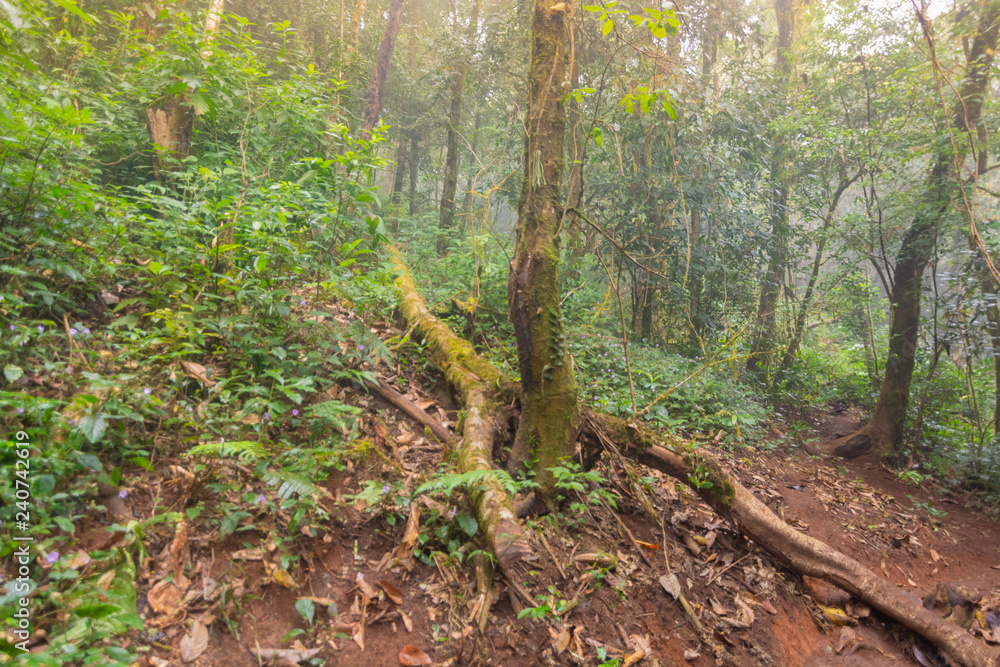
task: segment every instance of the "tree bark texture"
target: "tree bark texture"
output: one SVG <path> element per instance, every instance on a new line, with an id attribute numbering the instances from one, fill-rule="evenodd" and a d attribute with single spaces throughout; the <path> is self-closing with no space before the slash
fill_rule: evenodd
<path id="1" fill-rule="evenodd" d="M 187 93 L 162 95 L 146 109 L 146 119 L 151 142 L 156 146 L 152 157 L 154 174 L 159 181 L 165 181 L 164 168 L 168 159 L 182 160 L 190 155 L 191 143 L 196 113 L 194 107 L 189 104 Z M 225 0 L 211 0 L 208 8 L 203 32 L 206 42 L 210 42 L 220 23 L 225 9 Z M 202 58 L 208 58 L 212 53 L 207 49 L 202 51 Z"/>
<path id="2" fill-rule="evenodd" d="M 889 346 L 880 394 L 871 421 L 859 432 L 834 441 L 831 445 L 835 449 L 859 434 L 870 438 L 872 448 L 880 455 L 901 449 L 904 443 L 906 412 L 914 367 L 919 325 L 924 270 L 933 255 L 941 221 L 958 191 L 956 171 L 965 161 L 970 152 L 969 144 L 960 137 L 954 152 L 949 141 L 940 141 L 924 187 L 922 198 L 910 227 L 904 236 L 898 253 L 891 295 Z M 952 127 L 961 134 L 967 128 L 974 131 L 980 124 L 983 101 L 986 95 L 998 37 L 998 21 L 1000 2 L 992 0 L 982 7 L 977 32 L 973 38 L 965 71 L 959 91 L 960 96 L 952 110 Z"/>
<path id="3" fill-rule="evenodd" d="M 396 164 L 391 195 L 391 201 L 398 204 L 401 200 L 406 172 L 407 163 L 407 150 L 410 142 L 410 138 L 405 132 L 400 137 L 396 155 Z"/>
<path id="4" fill-rule="evenodd" d="M 418 210 L 416 198 L 416 189 L 418 177 L 419 159 L 419 136 L 415 131 L 410 140 L 410 147 L 408 155 L 409 173 L 409 191 L 408 196 L 410 217 L 416 215 Z"/>
<path id="5" fill-rule="evenodd" d="M 451 234 L 453 230 L 456 204 L 455 199 L 456 195 L 459 165 L 459 133 L 461 125 L 462 107 L 462 100 L 465 78 L 464 67 L 458 67 L 453 75 L 450 105 L 447 122 L 446 155 L 439 219 L 439 232 L 437 242 L 437 252 L 444 255 Z"/>
<path id="6" fill-rule="evenodd" d="M 770 181 L 773 193 L 769 214 L 772 238 L 770 242 L 768 267 L 761 284 L 757 318 L 750 354 L 747 359 L 747 372 L 760 383 L 767 382 L 767 370 L 773 350 L 776 324 L 776 312 L 787 262 L 788 230 L 788 186 L 784 175 L 786 150 L 784 138 L 779 135 L 774 140 L 774 150 L 772 155 Z M 784 89 L 790 80 L 792 69 L 790 54 L 795 23 L 795 11 L 794 0 L 775 0 L 774 5 L 778 28 L 778 36 L 776 60 L 776 72 L 779 90 L 779 104 L 784 106 Z"/>
<path id="7" fill-rule="evenodd" d="M 376 62 L 371 84 L 368 93 L 362 136 L 367 139 L 377 123 L 383 105 L 384 89 L 394 50 L 396 38 L 400 27 L 404 0 L 390 0 L 387 23 L 377 53 Z"/>
<path id="8" fill-rule="evenodd" d="M 460 339 L 428 310 L 414 283 L 411 275 L 397 250 L 390 246 L 389 253 L 398 275 L 395 285 L 403 318 L 426 341 L 436 363 L 462 402 L 466 412 L 462 425 L 462 441 L 458 450 L 459 469 L 463 472 L 492 469 L 492 455 L 498 426 L 492 413 L 495 403 L 489 398 L 497 395 L 503 381 L 498 371 L 488 362 L 480 358 L 469 342 Z M 514 513 L 510 498 L 496 477 L 486 476 L 479 488 L 472 490 L 471 497 L 477 519 L 498 562 L 504 569 L 533 553 L 528 540 Z"/>
<path id="9" fill-rule="evenodd" d="M 686 483 L 720 516 L 729 520 L 746 536 L 766 551 L 779 558 L 800 574 L 825 580 L 843 589 L 859 600 L 899 622 L 932 642 L 958 663 L 970 667 L 1000 667 L 1000 651 L 978 640 L 959 626 L 939 617 L 854 559 L 791 527 L 733 477 L 717 459 L 702 450 L 678 447 L 672 449 L 659 445 L 653 436 L 637 425 L 602 415 L 587 414 L 584 443 L 595 448 L 594 440 L 630 446 L 621 453 Z M 691 483 L 697 478 L 701 484 Z"/>
<path id="10" fill-rule="evenodd" d="M 563 221 L 564 204 L 561 191 L 564 162 L 566 114 L 563 107 L 566 79 L 566 5 L 549 0 L 535 0 L 532 22 L 532 43 L 524 160 L 524 180 L 522 185 L 514 254 L 508 281 L 509 313 L 515 332 L 522 389 L 521 416 L 510 459 L 510 468 L 516 468 L 529 458 L 539 486 L 538 495 L 544 499 L 551 493 L 555 481 L 548 469 L 572 454 L 577 433 L 578 407 L 573 369 L 564 334 L 560 303 L 560 257 L 559 236 Z"/>

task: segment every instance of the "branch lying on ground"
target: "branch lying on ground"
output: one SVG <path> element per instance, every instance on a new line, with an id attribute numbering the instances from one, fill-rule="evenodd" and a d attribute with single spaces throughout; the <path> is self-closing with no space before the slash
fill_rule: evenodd
<path id="1" fill-rule="evenodd" d="M 410 273 L 396 248 L 390 245 L 389 253 L 398 275 L 395 285 L 403 317 L 425 341 L 436 362 L 464 406 L 466 413 L 462 427 L 462 439 L 457 449 L 460 472 L 493 470 L 492 454 L 498 427 L 493 411 L 496 405 L 486 396 L 507 393 L 503 377 L 491 364 L 479 357 L 470 343 L 457 337 L 447 326 L 430 313 L 417 290 Z M 510 497 L 496 476 L 484 476 L 481 488 L 471 490 L 472 502 L 480 525 L 502 569 L 506 569 L 518 561 L 533 554 L 525 533 L 515 516 Z"/>

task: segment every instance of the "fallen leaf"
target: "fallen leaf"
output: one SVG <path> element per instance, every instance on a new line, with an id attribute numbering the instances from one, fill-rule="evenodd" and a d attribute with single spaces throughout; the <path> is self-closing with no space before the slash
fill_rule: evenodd
<path id="1" fill-rule="evenodd" d="M 283 570 L 277 565 L 265 561 L 265 570 L 270 578 L 272 580 L 286 588 L 294 590 L 298 588 L 299 586 L 287 571 Z"/>
<path id="2" fill-rule="evenodd" d="M 685 649 L 684 654 L 684 659 L 687 661 L 692 661 L 697 660 L 700 656 L 700 652 L 696 649 Z"/>
<path id="3" fill-rule="evenodd" d="M 849 616 L 842 610 L 836 607 L 828 607 L 820 606 L 820 608 L 826 618 L 832 623 L 839 626 L 849 625 L 853 625 L 857 623 L 857 621 Z"/>
<path id="4" fill-rule="evenodd" d="M 655 551 L 660 549 L 660 545 L 646 542 L 640 540 L 636 540 L 637 544 L 651 551 Z"/>
<path id="5" fill-rule="evenodd" d="M 215 385 L 215 382 L 206 377 L 207 368 L 203 365 L 185 360 L 180 360 L 180 363 L 185 372 L 191 377 L 201 382 L 207 387 L 211 387 Z"/>
<path id="6" fill-rule="evenodd" d="M 66 565 L 69 569 L 78 570 L 83 568 L 90 564 L 91 560 L 90 555 L 81 550 L 76 552 L 74 556 L 66 562 Z"/>
<path id="7" fill-rule="evenodd" d="M 627 656 L 622 664 L 622 667 L 629 667 L 636 664 L 646 657 L 646 653 L 642 650 L 638 650 L 633 653 Z"/>
<path id="8" fill-rule="evenodd" d="M 192 624 L 191 631 L 180 641 L 180 656 L 182 661 L 186 663 L 192 662 L 198 658 L 207 648 L 208 644 L 208 632 L 205 625 L 197 621 Z"/>
<path id="9" fill-rule="evenodd" d="M 836 647 L 835 648 L 835 652 L 839 654 L 842 653 L 845 648 L 856 640 L 856 635 L 854 630 L 848 627 L 841 628 L 841 633 Z"/>
<path id="10" fill-rule="evenodd" d="M 147 594 L 147 601 L 156 613 L 171 614 L 178 610 L 182 592 L 172 582 L 160 581 L 151 588 Z"/>
<path id="11" fill-rule="evenodd" d="M 664 589 L 676 600 L 681 594 L 681 586 L 678 578 L 676 574 L 670 573 L 672 574 L 659 576 L 659 582 Z"/>
<path id="12" fill-rule="evenodd" d="M 574 556 L 574 562 L 584 564 L 595 564 L 601 567 L 615 567 L 617 564 L 615 558 L 605 553 L 585 553 Z"/>
<path id="13" fill-rule="evenodd" d="M 398 657 L 400 664 L 405 666 L 428 665 L 433 664 L 429 655 L 414 645 L 406 645 L 400 652 Z"/>
<path id="14" fill-rule="evenodd" d="M 356 584 L 363 597 L 363 604 L 366 605 L 372 600 L 378 597 L 378 594 L 376 589 L 370 585 L 364 577 L 363 573 L 358 572 L 356 578 Z"/>
<path id="15" fill-rule="evenodd" d="M 569 647 L 572 637 L 571 626 L 565 626 L 558 632 L 553 628 L 549 628 L 549 632 L 556 650 L 557 655 L 562 653 Z"/>
<path id="16" fill-rule="evenodd" d="M 263 553 L 262 549 L 258 547 L 258 548 L 239 550 L 232 553 L 229 557 L 232 560 L 255 561 L 259 561 L 263 560 Z"/>
<path id="17" fill-rule="evenodd" d="M 411 551 L 419 535 L 419 521 L 420 513 L 419 508 L 415 503 L 411 503 L 410 508 L 410 514 L 404 532 L 401 544 L 401 550 Z"/>
<path id="18" fill-rule="evenodd" d="M 936 563 L 940 560 L 940 556 L 934 549 L 930 549 L 930 555 L 932 559 L 932 561 Z"/>
<path id="19" fill-rule="evenodd" d="M 387 581 L 383 580 L 379 580 L 379 585 L 393 603 L 397 605 L 401 605 L 404 597 L 402 592 L 397 588 Z"/>
<path id="20" fill-rule="evenodd" d="M 399 612 L 408 633 L 413 631 L 413 626 L 412 621 L 408 615 L 401 611 Z"/>

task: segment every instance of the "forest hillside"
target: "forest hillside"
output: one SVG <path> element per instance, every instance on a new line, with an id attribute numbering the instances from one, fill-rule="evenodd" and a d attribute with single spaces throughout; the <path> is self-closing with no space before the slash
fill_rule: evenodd
<path id="1" fill-rule="evenodd" d="M 0 664 L 33 666 L 488 665 L 1000 666 L 1000 84 L 995 57 L 1000 31 L 1000 0 L 872 0 L 511 1 L 0 0 Z"/>

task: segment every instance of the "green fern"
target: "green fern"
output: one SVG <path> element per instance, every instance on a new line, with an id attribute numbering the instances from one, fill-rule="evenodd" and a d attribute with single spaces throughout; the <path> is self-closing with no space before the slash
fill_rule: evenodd
<path id="1" fill-rule="evenodd" d="M 517 490 L 516 483 L 506 471 L 490 469 L 492 470 L 479 470 L 462 473 L 445 474 L 427 482 L 417 489 L 417 494 L 438 491 L 443 491 L 450 493 L 459 487 L 471 489 L 482 486 L 487 478 L 494 477 L 507 493 L 513 495 Z"/>
<path id="2" fill-rule="evenodd" d="M 345 404 L 337 400 L 332 400 L 313 405 L 307 408 L 307 414 L 311 417 L 320 419 L 337 429 L 345 431 L 348 427 L 344 417 L 348 415 L 355 415 L 361 412 L 359 408 Z"/>
<path id="3" fill-rule="evenodd" d="M 270 486 L 279 486 L 277 494 L 280 499 L 289 499 L 293 494 L 297 494 L 301 497 L 309 497 L 323 494 L 323 490 L 301 475 L 285 471 L 268 471 L 262 476 L 262 480 Z"/>
<path id="4" fill-rule="evenodd" d="M 230 442 L 206 443 L 195 446 L 187 452 L 188 456 L 223 457 L 236 457 L 242 462 L 253 461 L 269 457 L 269 455 L 261 442 L 255 441 L 234 441 Z"/>

